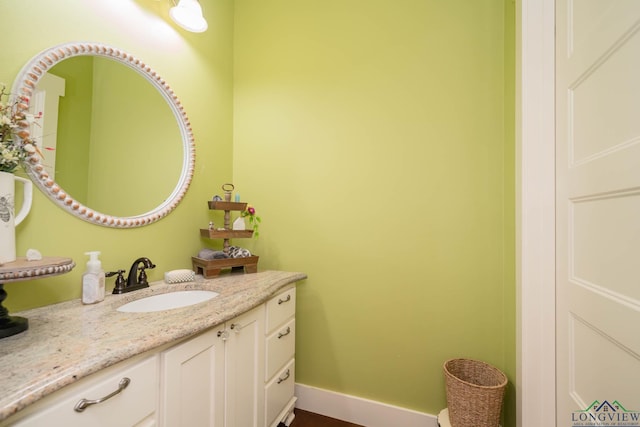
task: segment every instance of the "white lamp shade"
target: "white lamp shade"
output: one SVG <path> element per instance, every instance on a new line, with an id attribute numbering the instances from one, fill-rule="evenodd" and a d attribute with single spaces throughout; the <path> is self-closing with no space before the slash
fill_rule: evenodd
<path id="1" fill-rule="evenodd" d="M 185 29 L 192 32 L 204 32 L 209 27 L 203 16 L 201 7 L 197 0 L 180 0 L 177 6 L 172 7 L 169 12 L 169 14 L 173 21 L 180 26 Z"/>

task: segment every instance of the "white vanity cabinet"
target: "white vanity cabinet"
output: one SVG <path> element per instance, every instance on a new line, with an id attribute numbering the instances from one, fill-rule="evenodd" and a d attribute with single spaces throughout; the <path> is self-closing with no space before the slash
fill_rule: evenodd
<path id="1" fill-rule="evenodd" d="M 1 422 L 0 426 L 39 427 L 49 426 L 134 427 L 273 427 L 288 417 L 294 406 L 295 300 L 295 286 L 290 286 L 269 300 L 221 325 L 209 329 L 175 344 L 167 344 L 156 350 L 131 358 L 91 375 L 48 396 Z M 104 400 L 88 406 L 82 413 L 73 409 L 81 399 Z M 121 382 L 128 377 L 126 388 Z"/>
<path id="2" fill-rule="evenodd" d="M 265 419 L 267 427 L 275 427 L 289 415 L 293 410 L 295 403 L 294 391 L 295 379 L 295 314 L 296 290 L 294 286 L 281 292 L 266 303 L 266 320 L 265 337 L 266 341 L 265 364 Z"/>
<path id="3" fill-rule="evenodd" d="M 264 356 L 264 304 L 237 317 L 230 321 L 166 350 L 161 354 L 162 366 L 162 418 L 161 425 L 167 426 L 214 427 L 260 427 L 264 426 L 263 415 L 263 397 L 262 384 L 264 376 L 263 364 Z"/>
<path id="4" fill-rule="evenodd" d="M 13 422 L 10 418 L 7 425 L 23 427 L 48 427 L 52 426 L 79 427 L 98 427 L 127 426 L 148 427 L 157 426 L 157 412 L 159 383 L 157 354 L 139 360 L 127 361 L 97 373 L 86 379 L 71 385 L 47 397 L 20 414 L 20 420 Z M 94 401 L 100 399 L 105 400 L 98 404 L 90 404 L 80 413 L 73 408 L 84 399 Z"/>
<path id="5" fill-rule="evenodd" d="M 196 337 L 175 346 L 162 353 L 163 398 L 160 405 L 162 409 L 161 426 L 253 427 L 275 427 L 292 412 L 295 403 L 294 390 L 295 374 L 295 287 L 290 287 L 256 308 Z"/>

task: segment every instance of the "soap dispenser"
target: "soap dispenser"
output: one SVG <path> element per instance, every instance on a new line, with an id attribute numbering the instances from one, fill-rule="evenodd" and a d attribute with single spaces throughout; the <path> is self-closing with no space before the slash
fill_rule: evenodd
<path id="1" fill-rule="evenodd" d="M 87 263 L 87 268 L 82 277 L 82 304 L 92 304 L 103 301 L 105 297 L 105 273 L 102 268 L 101 262 L 98 258 L 101 252 L 95 251 L 84 253 L 90 257 Z"/>

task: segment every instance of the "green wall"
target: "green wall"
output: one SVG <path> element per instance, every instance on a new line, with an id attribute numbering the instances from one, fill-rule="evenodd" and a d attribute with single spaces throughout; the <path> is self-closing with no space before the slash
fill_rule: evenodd
<path id="1" fill-rule="evenodd" d="M 507 22 L 513 3 L 500 0 L 349 0 L 236 0 L 234 43 L 234 180 L 262 216 L 261 237 L 254 245 L 263 267 L 302 270 L 310 276 L 299 289 L 297 328 L 297 382 L 434 414 L 446 406 L 442 365 L 450 357 L 469 357 L 485 360 L 505 370 L 513 380 L 515 356 L 513 280 L 513 226 L 513 150 L 512 129 L 504 123 L 512 118 L 512 78 L 504 75 L 512 69 L 510 48 L 513 26 Z M 505 425 L 512 425 L 512 405 Z"/>
<path id="2" fill-rule="evenodd" d="M 43 0 L 4 0 L 1 7 L 7 34 L 23 34 L 20 43 L 2 42 L 3 58 L 0 80 L 10 84 L 20 68 L 32 55 L 55 43 L 86 39 L 116 45 L 145 60 L 169 82 L 183 103 L 192 123 L 197 144 L 196 174 L 186 198 L 171 215 L 157 223 L 134 230 L 114 230 L 83 222 L 64 212 L 36 191 L 32 213 L 18 228 L 18 253 L 34 246 L 47 255 L 71 255 L 79 266 L 66 276 L 8 285 L 6 305 L 13 311 L 78 297 L 86 250 L 101 250 L 105 269 L 127 268 L 135 256 L 149 256 L 159 267 L 150 271 L 150 280 L 159 280 L 165 270 L 190 267 L 189 257 L 208 242 L 199 238 L 197 229 L 216 217 L 206 210 L 206 202 L 224 182 L 234 182 L 243 199 L 254 205 L 263 220 L 260 238 L 245 245 L 261 256 L 260 267 L 306 272 L 310 277 L 299 286 L 297 368 L 297 382 L 435 414 L 446 404 L 441 364 L 451 356 L 483 359 L 503 369 L 513 382 L 515 373 L 515 328 L 513 214 L 513 3 L 509 0 L 234 0 L 204 0 L 202 4 L 210 29 L 202 35 L 177 31 L 167 18 L 169 3 L 143 0 L 117 3 L 77 0 L 54 4 Z M 513 387 L 508 389 L 505 427 L 515 425 Z M 22 28 L 39 28 L 45 39 Z"/>

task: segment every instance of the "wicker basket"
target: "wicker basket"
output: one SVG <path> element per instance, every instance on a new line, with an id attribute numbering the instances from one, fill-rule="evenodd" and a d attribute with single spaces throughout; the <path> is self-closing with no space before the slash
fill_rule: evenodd
<path id="1" fill-rule="evenodd" d="M 447 402 L 451 427 L 498 427 L 504 394 L 507 383 L 507 376 L 496 368 L 484 362 L 468 359 L 452 359 L 445 362 L 443 368 L 445 376 Z"/>

